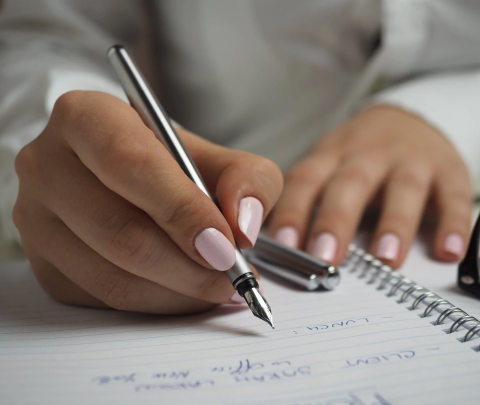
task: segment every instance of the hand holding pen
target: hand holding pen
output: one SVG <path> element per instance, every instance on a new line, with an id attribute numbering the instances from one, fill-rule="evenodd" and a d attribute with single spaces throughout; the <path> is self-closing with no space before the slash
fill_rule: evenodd
<path id="1" fill-rule="evenodd" d="M 214 199 L 189 153 L 175 129 L 170 119 L 163 109 L 150 86 L 124 47 L 120 45 L 110 47 L 107 56 L 118 77 L 131 104 L 145 124 L 153 133 L 175 160 L 187 178 L 191 180 L 206 197 L 213 201 Z M 239 296 L 245 299 L 253 314 L 274 328 L 271 308 L 261 293 L 257 278 L 248 262 L 239 248 L 235 247 L 233 251 L 223 235 L 216 228 L 209 228 L 201 232 L 195 239 L 195 246 L 198 252 L 212 265 L 218 270 L 224 270 L 226 274 Z M 242 199 L 238 221 L 245 234 L 253 244 L 259 232 L 263 207 L 260 201 L 252 197 Z M 244 207 L 249 211 L 245 215 L 241 212 Z M 196 201 L 199 195 L 194 195 L 191 201 Z M 185 204 L 190 204 L 190 200 L 185 200 Z M 230 191 L 235 192 L 235 188 Z"/>
<path id="2" fill-rule="evenodd" d="M 216 304 L 240 300 L 224 271 L 233 264 L 235 244 L 241 248 L 251 247 L 261 223 L 276 201 L 281 191 L 282 177 L 275 165 L 263 158 L 214 145 L 183 130 L 178 131 L 210 190 L 214 193 L 222 212 L 183 172 L 171 155 L 146 126 L 132 107 L 116 97 L 99 92 L 79 91 L 66 94 L 57 101 L 48 125 L 38 138 L 20 152 L 17 161 L 20 189 L 14 215 L 26 253 L 41 284 L 48 293 L 58 300 L 70 304 L 163 314 L 193 313 L 204 310 Z"/>

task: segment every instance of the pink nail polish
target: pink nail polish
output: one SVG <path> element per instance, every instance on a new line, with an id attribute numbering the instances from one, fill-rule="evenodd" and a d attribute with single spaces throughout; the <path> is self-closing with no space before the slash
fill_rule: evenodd
<path id="1" fill-rule="evenodd" d="M 336 237 L 330 233 L 322 233 L 314 240 L 311 246 L 310 250 L 310 254 L 324 261 L 328 262 L 332 262 L 335 257 L 338 245 Z"/>
<path id="2" fill-rule="evenodd" d="M 203 258 L 216 270 L 223 271 L 230 269 L 234 265 L 236 258 L 235 249 L 231 243 L 221 232 L 214 228 L 207 228 L 198 235 L 195 240 L 195 247 Z"/>
<path id="3" fill-rule="evenodd" d="M 450 233 L 446 238 L 444 243 L 444 247 L 445 251 L 459 257 L 463 254 L 464 250 L 464 244 L 463 239 L 459 234 L 455 233 Z"/>
<path id="4" fill-rule="evenodd" d="M 236 290 L 230 299 L 230 300 L 236 303 L 245 303 L 245 301 L 243 297 L 242 298 Z"/>
<path id="5" fill-rule="evenodd" d="M 277 241 L 289 247 L 294 248 L 298 248 L 299 239 L 299 235 L 297 230 L 294 227 L 290 226 L 286 226 L 281 228 L 276 232 L 276 233 L 274 237 Z"/>
<path id="6" fill-rule="evenodd" d="M 257 199 L 253 197 L 246 197 L 241 200 L 239 208 L 238 224 L 240 229 L 250 241 L 253 247 L 256 241 L 262 224 L 263 216 L 264 209 L 262 203 Z"/>
<path id="7" fill-rule="evenodd" d="M 391 233 L 386 233 L 380 238 L 377 249 L 376 255 L 378 258 L 390 260 L 392 261 L 397 259 L 400 249 L 400 239 L 395 234 Z"/>

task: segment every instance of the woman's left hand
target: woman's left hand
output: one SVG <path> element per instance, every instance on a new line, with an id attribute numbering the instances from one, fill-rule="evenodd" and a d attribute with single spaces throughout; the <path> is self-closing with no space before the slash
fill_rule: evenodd
<path id="1" fill-rule="evenodd" d="M 387 106 L 376 106 L 362 112 L 320 140 L 311 153 L 301 161 L 288 173 L 283 194 L 273 213 L 269 233 L 280 241 L 293 247 L 305 247 L 308 252 L 321 259 L 334 264 L 341 262 L 358 226 L 366 207 L 379 192 L 382 198 L 381 216 L 374 235 L 371 252 L 392 266 L 397 267 L 403 262 L 414 238 L 426 205 L 430 196 L 438 213 L 438 223 L 434 245 L 434 251 L 437 258 L 446 261 L 455 261 L 463 258 L 470 230 L 472 209 L 472 189 L 466 165 L 451 143 L 437 130 L 417 116 L 395 107 Z M 317 214 L 311 223 L 312 214 L 318 202 L 319 206 Z"/>

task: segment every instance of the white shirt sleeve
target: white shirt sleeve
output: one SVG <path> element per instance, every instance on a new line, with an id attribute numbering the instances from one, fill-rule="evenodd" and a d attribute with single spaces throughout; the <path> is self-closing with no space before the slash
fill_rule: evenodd
<path id="1" fill-rule="evenodd" d="M 441 132 L 451 141 L 463 158 L 469 169 L 473 181 L 478 184 L 480 171 L 480 26 L 478 22 L 480 17 L 480 2 L 476 0 L 418 0 L 385 2 L 383 31 L 384 57 L 381 77 L 397 83 L 373 96 L 369 102 L 388 104 L 396 106 L 420 116 Z"/>
<path id="2" fill-rule="evenodd" d="M 34 1 L 16 0 L 8 0 L 3 3 L 0 19 L 0 129 L 0 222 L 4 240 L 19 240 L 18 233 L 12 222 L 11 215 L 18 191 L 18 181 L 14 169 L 15 157 L 21 148 L 39 135 L 46 125 L 55 102 L 59 96 L 71 90 L 94 90 L 106 92 L 125 99 L 124 93 L 109 68 L 105 54 L 109 46 L 118 41 L 115 37 L 102 30 L 80 11 L 71 6 L 67 0 L 38 0 Z"/>
<path id="3" fill-rule="evenodd" d="M 374 96 L 373 103 L 378 104 L 387 104 L 399 107 L 420 116 L 446 136 L 452 142 L 467 164 L 473 181 L 478 185 L 480 174 L 480 70 L 465 70 L 450 73 L 434 74 L 408 81 L 381 92 Z"/>

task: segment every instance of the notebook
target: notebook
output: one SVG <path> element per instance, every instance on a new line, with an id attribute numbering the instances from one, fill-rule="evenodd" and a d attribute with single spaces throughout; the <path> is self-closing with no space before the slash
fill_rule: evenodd
<path id="1" fill-rule="evenodd" d="M 39 287 L 27 264 L 13 263 L 0 265 L 0 403 L 4 405 L 124 404 L 329 405 L 345 404 L 358 405 L 479 403 L 478 377 L 480 373 L 480 338 L 475 334 L 466 342 L 465 335 L 479 323 L 474 320 L 461 324 L 467 315 L 444 303 L 434 306 L 439 297 L 407 280 L 418 278 L 427 289 L 430 282 L 446 300 L 461 303 L 473 315 L 480 315 L 480 303 L 455 291 L 455 266 L 438 264 L 426 258 L 420 246 L 415 246 L 400 276 L 394 276 L 363 259 L 342 269 L 342 281 L 334 292 L 306 292 L 275 279 L 263 278 L 266 294 L 273 310 L 276 329 L 272 330 L 243 307 L 224 305 L 209 312 L 192 316 L 170 317 L 71 307 L 54 302 Z M 441 325 L 434 325 L 439 318 L 444 318 Z M 423 316 L 427 308 L 431 309 L 429 316 Z M 452 326 L 459 327 L 451 333 Z"/>

